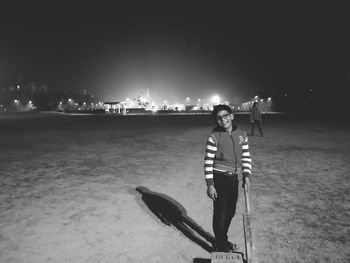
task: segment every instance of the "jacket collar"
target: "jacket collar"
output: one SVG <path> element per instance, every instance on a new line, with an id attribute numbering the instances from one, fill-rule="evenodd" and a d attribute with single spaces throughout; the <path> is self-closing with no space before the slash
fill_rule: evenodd
<path id="1" fill-rule="evenodd" d="M 227 132 L 224 128 L 218 125 L 215 127 L 214 127 L 212 131 L 215 132 Z M 233 124 L 232 125 L 232 132 L 236 130 L 237 128 L 237 126 Z"/>

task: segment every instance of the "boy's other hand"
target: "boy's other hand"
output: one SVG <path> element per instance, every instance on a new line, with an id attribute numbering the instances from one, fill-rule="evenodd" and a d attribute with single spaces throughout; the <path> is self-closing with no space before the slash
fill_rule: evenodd
<path id="1" fill-rule="evenodd" d="M 207 190 L 207 194 L 209 198 L 210 198 L 214 201 L 215 201 L 217 197 L 217 193 L 215 188 L 214 185 L 209 185 L 211 186 L 208 186 Z"/>

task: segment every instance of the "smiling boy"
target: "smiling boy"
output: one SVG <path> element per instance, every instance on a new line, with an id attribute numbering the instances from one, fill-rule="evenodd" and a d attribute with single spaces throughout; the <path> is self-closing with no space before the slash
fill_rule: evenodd
<path id="1" fill-rule="evenodd" d="M 237 246 L 229 242 L 227 233 L 232 220 L 235 214 L 238 195 L 238 185 L 239 183 L 238 176 L 242 171 L 243 177 L 243 187 L 245 183 L 246 178 L 250 176 L 252 168 L 247 133 L 239 129 L 233 123 L 234 117 L 232 109 L 227 105 L 220 104 L 213 108 L 212 115 L 216 123 L 216 127 L 212 131 L 207 140 L 204 162 L 204 169 L 207 188 L 207 194 L 213 201 L 213 226 L 216 242 L 216 246 L 215 250 L 222 252 L 232 252 L 237 249 Z"/>

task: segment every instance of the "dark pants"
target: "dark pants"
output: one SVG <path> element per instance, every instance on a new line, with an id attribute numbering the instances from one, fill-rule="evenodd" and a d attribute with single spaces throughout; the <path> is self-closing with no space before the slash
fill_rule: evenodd
<path id="1" fill-rule="evenodd" d="M 261 138 L 263 135 L 262 129 L 260 125 L 260 120 L 253 120 L 255 121 L 251 122 L 251 136 L 255 135 L 254 134 L 254 132 L 255 124 L 258 128 L 260 133 Z"/>
<path id="2" fill-rule="evenodd" d="M 237 175 L 231 175 L 229 176 L 222 173 L 214 173 L 214 186 L 217 192 L 217 198 L 214 202 L 213 223 L 213 228 L 217 245 L 219 251 L 226 251 L 229 245 L 227 233 L 232 219 L 235 214 L 238 195 L 238 179 Z"/>

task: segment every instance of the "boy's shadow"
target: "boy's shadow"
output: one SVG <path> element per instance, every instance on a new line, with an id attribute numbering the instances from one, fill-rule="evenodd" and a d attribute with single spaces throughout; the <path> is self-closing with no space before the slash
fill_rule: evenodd
<path id="1" fill-rule="evenodd" d="M 212 253 L 215 240 L 215 238 L 205 231 L 192 219 L 188 216 L 186 211 L 184 207 L 178 202 L 167 195 L 151 191 L 147 187 L 139 186 L 134 189 L 142 195 L 142 199 L 149 209 L 165 224 L 170 226 L 173 225 L 179 230 L 187 237 L 207 251 Z"/>

